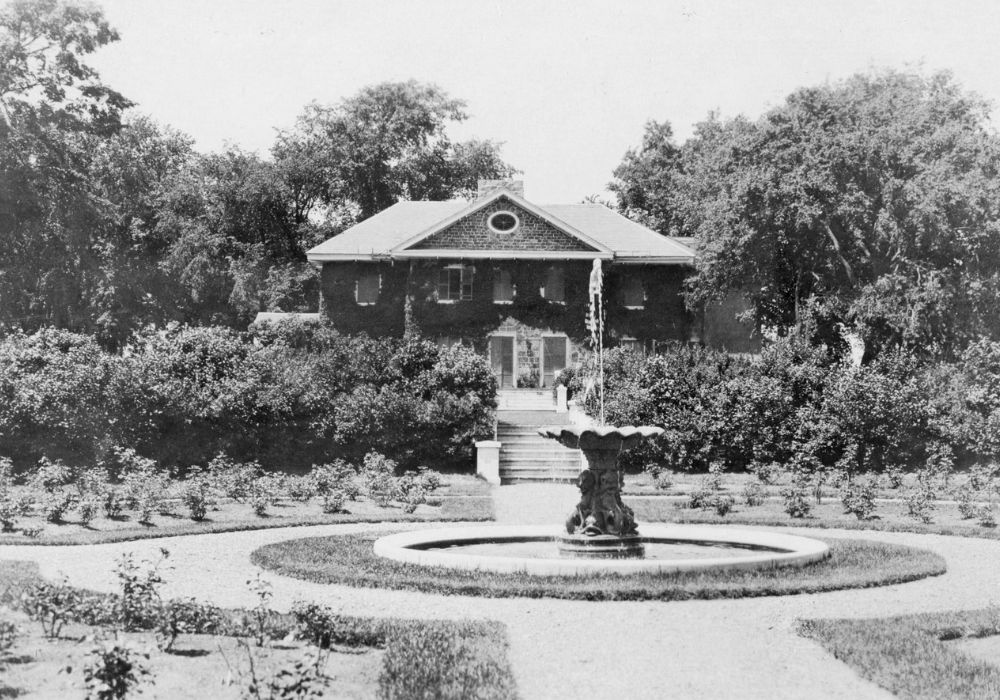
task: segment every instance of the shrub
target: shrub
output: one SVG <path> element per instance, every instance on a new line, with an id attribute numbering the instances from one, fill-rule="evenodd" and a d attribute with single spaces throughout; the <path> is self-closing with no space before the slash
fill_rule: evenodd
<path id="1" fill-rule="evenodd" d="M 180 634 L 212 634 L 221 629 L 223 620 L 221 611 L 215 607 L 202 604 L 193 599 L 171 599 L 161 604 L 157 610 L 155 621 L 158 647 L 164 651 L 171 651 Z"/>
<path id="2" fill-rule="evenodd" d="M 781 491 L 781 495 L 784 501 L 784 509 L 787 514 L 794 518 L 805 518 L 810 512 L 812 507 L 808 497 L 808 491 L 802 484 L 798 483 L 786 488 Z"/>
<path id="3" fill-rule="evenodd" d="M 750 464 L 749 470 L 757 479 L 762 484 L 772 484 L 780 471 L 780 466 L 774 462 L 763 462 L 755 461 Z"/>
<path id="4" fill-rule="evenodd" d="M 268 510 L 277 502 L 280 495 L 285 489 L 283 480 L 280 476 L 272 475 L 264 475 L 256 478 L 250 485 L 248 490 L 250 503 L 255 514 L 259 517 L 264 517 L 268 514 Z"/>
<path id="5" fill-rule="evenodd" d="M 257 646 L 261 648 L 270 637 L 273 625 L 274 614 L 270 607 L 270 601 L 273 595 L 271 583 L 260 577 L 259 572 L 254 579 L 247 580 L 247 585 L 258 600 L 257 604 L 244 615 L 244 627 L 254 639 Z"/>
<path id="6" fill-rule="evenodd" d="M 719 516 L 725 516 L 733 509 L 735 502 L 731 496 L 726 494 L 716 494 L 710 501 L 710 507 L 714 509 Z"/>
<path id="7" fill-rule="evenodd" d="M 867 520 L 873 517 L 875 510 L 876 482 L 870 478 L 863 481 L 859 479 L 851 481 L 846 488 L 842 497 L 843 506 L 846 513 L 854 514 L 858 520 Z"/>
<path id="8" fill-rule="evenodd" d="M 324 493 L 321 497 L 322 509 L 325 514 L 334 514 L 342 512 L 346 496 L 344 492 L 339 490 L 332 490 Z"/>
<path id="9" fill-rule="evenodd" d="M 14 622 L 7 620 L 0 620 L 0 662 L 8 654 L 13 647 L 19 635 L 20 631 Z"/>
<path id="10" fill-rule="evenodd" d="M 418 468 L 418 477 L 422 488 L 428 492 L 433 492 L 442 486 L 442 480 L 441 476 L 438 472 L 431 470 L 425 466 Z"/>
<path id="11" fill-rule="evenodd" d="M 367 624 L 359 624 L 359 618 L 341 616 L 329 607 L 310 602 L 296 601 L 291 610 L 296 626 L 296 636 L 321 649 L 329 648 L 332 643 L 350 646 L 384 646 L 384 635 L 380 627 Z"/>
<path id="12" fill-rule="evenodd" d="M 997 522 L 995 509 L 993 503 L 988 503 L 978 508 L 975 517 L 981 526 L 991 528 L 996 527 Z"/>
<path id="13" fill-rule="evenodd" d="M 243 463 L 235 462 L 223 453 L 214 457 L 208 465 L 207 472 L 217 490 L 225 496 L 241 503 L 245 502 L 259 495 L 258 491 L 255 487 L 256 483 L 263 475 L 263 470 L 257 461 Z"/>
<path id="14" fill-rule="evenodd" d="M 82 599 L 80 591 L 72 586 L 64 579 L 58 583 L 42 582 L 28 587 L 21 599 L 21 608 L 31 619 L 40 622 L 45 636 L 57 639 L 66 623 L 76 621 Z"/>
<path id="15" fill-rule="evenodd" d="M 169 551 L 161 547 L 159 559 L 153 561 L 145 560 L 140 564 L 136 563 L 132 554 L 123 554 L 118 561 L 115 572 L 119 582 L 120 593 L 115 602 L 114 612 L 116 625 L 124 631 L 132 631 L 149 628 L 155 625 L 161 606 L 159 589 L 165 581 L 159 571 L 169 556 Z"/>
<path id="16" fill-rule="evenodd" d="M 291 500 L 302 503 L 307 502 L 317 495 L 315 483 L 308 475 L 288 476 L 285 481 L 285 492 Z"/>
<path id="17" fill-rule="evenodd" d="M 138 509 L 142 507 L 152 510 L 156 509 L 166 489 L 167 477 L 158 471 L 154 460 L 138 455 L 134 449 L 116 447 L 114 450 L 119 464 L 118 471 L 122 485 L 120 497 L 125 508 Z"/>
<path id="18" fill-rule="evenodd" d="M 329 652 L 313 648 L 306 650 L 300 658 L 287 662 L 269 676 L 261 676 L 258 672 L 258 666 L 250 647 L 241 639 L 239 645 L 247 655 L 248 669 L 246 673 L 238 671 L 239 681 L 243 686 L 242 697 L 254 700 L 283 700 L 287 698 L 322 698 L 327 696 L 326 692 L 332 679 L 325 673 Z"/>
<path id="19" fill-rule="evenodd" d="M 48 522 L 58 524 L 64 522 L 66 513 L 70 511 L 76 504 L 77 500 L 76 495 L 67 490 L 61 490 L 55 492 L 43 494 L 39 502 L 43 515 Z"/>
<path id="20" fill-rule="evenodd" d="M 750 481 L 744 487 L 741 494 L 747 506 L 752 507 L 760 506 L 764 503 L 766 496 L 766 492 L 763 484 L 758 481 Z"/>
<path id="21" fill-rule="evenodd" d="M 52 328 L 44 328 L 30 335 L 15 331 L 0 338 L 0 396 L 4 397 L 0 412 L 0 454 L 10 455 L 17 465 L 33 464 L 45 455 L 55 458 L 73 458 L 89 464 L 101 458 L 101 444 L 110 424 L 108 400 L 104 393 L 112 362 L 91 337 Z"/>
<path id="22" fill-rule="evenodd" d="M 149 653 L 134 650 L 116 636 L 113 640 L 99 642 L 89 653 L 89 659 L 84 665 L 84 676 L 87 700 L 115 700 L 127 697 L 149 673 L 143 661 L 149 659 Z"/>
<path id="23" fill-rule="evenodd" d="M 198 470 L 193 469 L 184 483 L 182 499 L 189 512 L 191 520 L 202 521 L 207 515 L 208 509 L 215 504 L 209 479 Z"/>
<path id="24" fill-rule="evenodd" d="M 365 455 L 361 473 L 368 497 L 381 507 L 387 507 L 399 491 L 396 481 L 393 475 L 397 465 L 394 460 L 389 459 L 380 453 L 370 452 Z"/>
<path id="25" fill-rule="evenodd" d="M 17 495 L 14 491 L 13 466 L 12 461 L 5 457 L 0 457 L 0 531 L 7 532 L 13 531 L 16 527 L 18 518 L 26 514 L 30 508 L 30 497 L 26 495 Z"/>
<path id="26" fill-rule="evenodd" d="M 78 499 L 77 494 L 67 488 L 72 479 L 72 470 L 59 460 L 52 461 L 42 456 L 37 470 L 30 479 L 28 485 L 30 490 L 35 494 L 44 516 L 49 522 L 60 523 L 64 521 L 65 514 L 73 508 Z"/>
<path id="27" fill-rule="evenodd" d="M 330 463 L 312 467 L 308 477 L 312 483 L 315 493 L 321 497 L 332 491 L 337 491 L 354 501 L 360 491 L 355 481 L 356 472 L 349 463 L 341 459 L 337 459 Z"/>
<path id="28" fill-rule="evenodd" d="M 708 507 L 713 496 L 713 492 L 700 485 L 699 487 L 691 491 L 688 496 L 688 507 L 692 509 L 698 509 Z"/>
<path id="29" fill-rule="evenodd" d="M 80 522 L 84 525 L 88 525 L 93 519 L 97 513 L 99 506 L 97 502 L 90 496 L 79 501 L 77 505 L 77 510 Z"/>
<path id="30" fill-rule="evenodd" d="M 979 510 L 979 506 L 975 499 L 975 492 L 969 484 L 959 489 L 957 495 L 957 508 L 963 519 L 971 519 L 977 517 Z"/>
<path id="31" fill-rule="evenodd" d="M 905 500 L 907 507 L 908 516 L 925 524 L 930 524 L 933 520 L 933 512 L 935 509 L 935 496 L 934 491 L 922 484 L 910 491 Z"/>

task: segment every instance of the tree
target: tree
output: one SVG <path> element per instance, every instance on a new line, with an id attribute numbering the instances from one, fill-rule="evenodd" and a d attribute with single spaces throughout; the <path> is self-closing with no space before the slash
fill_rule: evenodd
<path id="1" fill-rule="evenodd" d="M 132 103 L 102 83 L 94 70 L 84 62 L 85 56 L 118 38 L 99 10 L 87 5 L 51 0 L 17 0 L 0 9 L 0 228 L 5 232 L 0 244 L 0 321 L 31 324 L 53 323 L 74 329 L 88 326 L 87 302 L 101 273 L 94 249 L 106 204 L 92 186 L 89 169 L 94 141 L 118 132 L 121 112 Z"/>
<path id="2" fill-rule="evenodd" d="M 988 124 L 988 105 L 962 90 L 948 73 L 926 77 L 912 73 L 889 71 L 851 77 L 842 83 L 798 90 L 754 123 L 742 118 L 725 121 L 710 117 L 681 149 L 680 158 L 665 158 L 664 172 L 643 179 L 633 175 L 637 168 L 619 168 L 627 177 L 620 186 L 637 188 L 645 200 L 634 197 L 627 202 L 641 202 L 651 216 L 665 209 L 671 212 L 670 232 L 696 236 L 700 242 L 700 262 L 690 287 L 690 300 L 695 303 L 740 289 L 752 302 L 759 323 L 785 328 L 795 324 L 805 300 L 809 298 L 831 326 L 839 322 L 860 333 L 870 351 L 899 345 L 935 354 L 952 354 L 976 336 L 1000 334 L 1000 144 Z M 656 174 L 651 155 L 642 161 Z"/>
<path id="3" fill-rule="evenodd" d="M 499 157 L 499 143 L 481 140 L 453 143 L 446 134 L 448 123 L 465 121 L 464 102 L 450 97 L 438 87 L 411 81 L 398 83 L 384 83 L 364 88 L 356 95 L 334 106 L 309 105 L 299 118 L 294 129 L 280 133 L 273 153 L 277 167 L 296 174 L 297 190 L 304 201 L 321 201 L 326 205 L 349 202 L 357 206 L 359 220 L 369 217 L 402 199 L 443 199 L 475 192 L 478 178 L 505 178 L 516 172 Z"/>
<path id="4" fill-rule="evenodd" d="M 627 151 L 622 162 L 614 171 L 614 179 L 607 187 L 616 195 L 621 213 L 666 235 L 675 229 L 672 196 L 676 187 L 681 150 L 674 142 L 672 128 L 668 122 L 648 121 L 646 126 L 640 148 Z"/>

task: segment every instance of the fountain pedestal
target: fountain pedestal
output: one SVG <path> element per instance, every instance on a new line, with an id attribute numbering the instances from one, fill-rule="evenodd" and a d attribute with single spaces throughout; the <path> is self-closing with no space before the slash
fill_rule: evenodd
<path id="1" fill-rule="evenodd" d="M 618 464 L 619 453 L 644 439 L 661 434 L 664 429 L 650 426 L 632 427 L 591 427 L 558 426 L 538 429 L 540 435 L 556 440 L 566 447 L 582 450 L 586 465 L 576 480 L 581 493 L 581 500 L 566 521 L 566 534 L 557 538 L 558 551 L 564 556 L 595 558 L 638 558 L 644 555 L 642 539 L 638 533 L 633 511 L 624 504 L 621 498 L 623 476 Z"/>

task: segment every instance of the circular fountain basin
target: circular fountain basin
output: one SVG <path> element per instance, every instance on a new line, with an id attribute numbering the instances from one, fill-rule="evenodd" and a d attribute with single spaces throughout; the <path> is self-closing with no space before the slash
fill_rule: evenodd
<path id="1" fill-rule="evenodd" d="M 829 557 L 829 548 L 823 541 L 795 535 L 712 526 L 669 524 L 643 524 L 640 537 L 646 549 L 646 557 L 641 559 L 579 559 L 559 557 L 555 541 L 565 531 L 555 526 L 484 526 L 412 531 L 382 537 L 373 544 L 376 555 L 404 563 L 454 569 L 550 576 L 567 576 L 597 574 L 653 574 L 800 567 Z"/>

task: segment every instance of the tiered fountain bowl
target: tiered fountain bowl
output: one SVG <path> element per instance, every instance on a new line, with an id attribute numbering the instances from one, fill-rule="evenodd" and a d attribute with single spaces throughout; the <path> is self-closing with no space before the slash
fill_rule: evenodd
<path id="1" fill-rule="evenodd" d="M 644 556 L 643 539 L 638 533 L 633 511 L 622 502 L 623 474 L 618 464 L 619 453 L 647 439 L 664 433 L 663 428 L 647 426 L 636 427 L 588 426 L 558 426 L 542 428 L 538 431 L 542 436 L 556 440 L 565 447 L 581 450 L 586 465 L 577 477 L 577 485 L 581 493 L 581 500 L 565 522 L 566 532 L 558 537 L 557 543 L 560 555 L 593 558 L 640 558 Z"/>
<path id="2" fill-rule="evenodd" d="M 547 576 L 603 574 L 632 575 L 803 566 L 829 557 L 829 546 L 818 540 L 792 535 L 713 526 L 667 524 L 645 525 L 640 535 L 633 512 L 621 500 L 623 477 L 617 461 L 621 451 L 664 432 L 660 427 L 558 426 L 541 428 L 538 433 L 582 452 L 586 464 L 576 481 L 582 497 L 562 528 L 529 526 L 472 526 L 405 532 L 381 538 L 374 543 L 374 554 L 404 563 L 445 568 Z"/>

